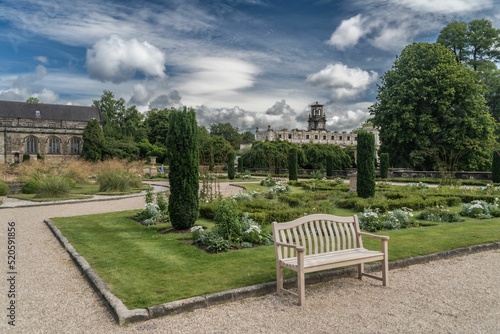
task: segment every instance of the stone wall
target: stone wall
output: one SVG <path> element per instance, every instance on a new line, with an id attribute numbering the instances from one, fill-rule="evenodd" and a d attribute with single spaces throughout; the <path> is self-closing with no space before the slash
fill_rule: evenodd
<path id="1" fill-rule="evenodd" d="M 71 152 L 71 139 L 80 140 L 80 151 L 83 144 L 82 139 L 83 131 L 87 123 L 86 122 L 66 121 L 61 121 L 57 122 L 49 120 L 19 119 L 2 119 L 0 127 L 0 163 L 13 163 L 22 161 L 23 154 L 27 153 L 27 146 L 26 142 L 27 138 L 33 136 L 37 143 L 37 153 L 49 160 L 58 160 L 80 155 Z M 49 138 L 57 138 L 60 142 L 60 148 L 58 153 L 49 153 Z"/>

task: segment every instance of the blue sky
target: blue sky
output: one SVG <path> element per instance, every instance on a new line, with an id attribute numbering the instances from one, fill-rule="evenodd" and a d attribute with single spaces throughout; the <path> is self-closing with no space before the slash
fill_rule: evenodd
<path id="1" fill-rule="evenodd" d="M 144 111 L 154 108 L 187 106 L 197 109 L 198 124 L 208 126 L 216 122 L 229 122 L 242 131 L 272 126 L 276 129 L 307 128 L 308 106 L 316 101 L 325 104 L 328 131 L 348 131 L 356 128 L 369 117 L 367 108 L 374 102 L 380 77 L 391 67 L 396 57 L 406 45 L 418 41 L 435 42 L 440 30 L 450 21 L 486 18 L 500 29 L 500 0 L 303 0 L 145 0 L 129 1 L 91 0 L 81 1 L 51 0 L 0 0 L 0 99 L 19 101 L 35 96 L 45 103 L 91 105 L 106 89 Z"/>

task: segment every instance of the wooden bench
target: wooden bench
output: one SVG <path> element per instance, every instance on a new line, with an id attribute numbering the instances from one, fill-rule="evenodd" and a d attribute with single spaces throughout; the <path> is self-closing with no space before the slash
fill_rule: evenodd
<path id="1" fill-rule="evenodd" d="M 382 281 L 384 286 L 388 286 L 388 243 L 389 237 L 376 235 L 360 231 L 357 215 L 345 217 L 323 214 L 312 214 L 289 222 L 281 223 L 273 222 L 272 227 L 276 254 L 277 292 L 280 296 L 284 291 L 298 296 L 299 305 L 303 305 L 305 300 L 305 273 L 358 264 L 358 278 L 361 279 L 364 275 Z M 283 288 L 283 267 L 297 272 L 297 294 Z M 364 263 L 382 260 L 382 277 L 368 274 L 364 272 Z M 363 247 L 362 236 L 377 238 L 381 240 L 381 251 L 368 250 Z"/>

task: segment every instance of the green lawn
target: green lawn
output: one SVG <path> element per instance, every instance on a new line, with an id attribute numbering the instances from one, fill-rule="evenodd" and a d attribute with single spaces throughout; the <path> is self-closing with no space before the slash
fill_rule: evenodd
<path id="1" fill-rule="evenodd" d="M 130 309 L 148 306 L 181 299 L 275 280 L 275 259 L 274 250 L 271 245 L 216 254 L 209 254 L 187 243 L 184 239 L 190 239 L 190 234 L 161 234 L 156 231 L 167 226 L 143 226 L 130 219 L 137 211 L 52 219 L 56 225 L 80 254 L 85 258 L 108 285 L 113 293 L 117 295 Z M 500 218 L 486 220 L 467 219 L 460 223 L 438 223 L 432 226 L 390 231 L 383 231 L 378 234 L 390 235 L 389 248 L 390 260 L 394 260 L 443 251 L 472 245 L 500 241 Z M 365 248 L 379 249 L 379 241 L 365 239 Z M 208 226 L 211 222 L 201 219 L 198 224 Z M 353 214 L 347 210 L 342 210 L 341 214 Z"/>

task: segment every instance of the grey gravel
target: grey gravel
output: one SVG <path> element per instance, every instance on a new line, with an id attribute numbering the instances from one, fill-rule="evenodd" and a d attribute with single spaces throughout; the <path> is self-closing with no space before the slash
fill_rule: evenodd
<path id="1" fill-rule="evenodd" d="M 500 333 L 500 251 L 490 251 L 452 259 L 442 260 L 390 271 L 390 287 L 382 287 L 379 282 L 368 279 L 339 278 L 330 282 L 306 286 L 306 306 L 297 307 L 295 298 L 273 294 L 220 305 L 121 327 L 115 321 L 43 222 L 45 218 L 117 211 L 142 208 L 144 204 L 144 197 L 131 197 L 117 200 L 31 207 L 4 208 L 0 210 L 0 291 L 0 308 L 5 313 L 0 324 L 0 332 L 31 333 Z M 7 222 L 16 221 L 17 278 L 16 287 L 16 325 L 14 329 L 6 323 L 7 291 L 6 274 L 7 270 L 6 259 Z M 227 193 L 241 191 L 231 188 Z"/>

